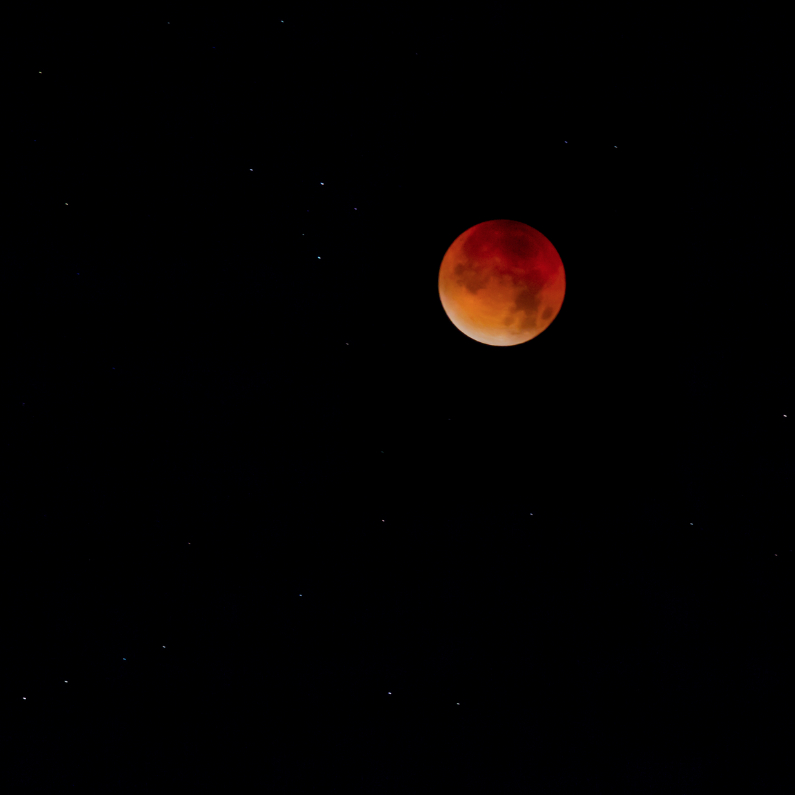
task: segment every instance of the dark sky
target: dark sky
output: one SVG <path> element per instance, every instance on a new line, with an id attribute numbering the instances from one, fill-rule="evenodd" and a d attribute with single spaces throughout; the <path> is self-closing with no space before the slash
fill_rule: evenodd
<path id="1" fill-rule="evenodd" d="M 7 654 L 14 792 L 241 792 L 246 784 L 274 793 L 624 793 L 791 792 L 792 658 L 793 316 L 790 89 L 782 19 L 638 16 L 599 11 L 522 12 L 493 2 L 470 14 L 422 7 L 358 12 L 291 7 L 266 15 L 65 11 L 10 27 L 4 60 L 7 148 L 2 279 L 10 317 L 6 387 Z M 491 219 L 521 220 L 549 237 L 566 267 L 567 291 L 561 313 L 538 338 L 512 348 L 481 345 L 455 329 L 440 306 L 436 279 L 445 250 L 466 228 Z"/>

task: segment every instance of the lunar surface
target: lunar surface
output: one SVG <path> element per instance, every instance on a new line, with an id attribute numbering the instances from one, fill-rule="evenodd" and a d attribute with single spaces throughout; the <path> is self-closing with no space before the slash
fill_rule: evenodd
<path id="1" fill-rule="evenodd" d="M 461 234 L 448 249 L 440 267 L 438 287 L 442 305 L 451 322 L 465 335 L 479 342 L 494 346 L 512 346 L 531 340 L 549 327 L 561 309 L 566 287 L 565 271 L 560 256 L 550 241 L 539 231 L 521 222 L 509 220 L 494 220 L 477 224 Z"/>

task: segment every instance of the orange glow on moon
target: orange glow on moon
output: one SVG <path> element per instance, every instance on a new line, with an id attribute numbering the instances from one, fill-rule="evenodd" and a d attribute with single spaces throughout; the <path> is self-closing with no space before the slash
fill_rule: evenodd
<path id="1" fill-rule="evenodd" d="M 566 287 L 564 267 L 558 252 L 544 235 L 526 224 L 510 220 L 494 220 L 477 224 L 459 235 L 446 252 L 440 268 L 438 287 L 442 305 L 451 322 L 465 335 L 479 342 L 494 346 L 513 346 L 532 339 L 548 328 L 561 309 Z"/>

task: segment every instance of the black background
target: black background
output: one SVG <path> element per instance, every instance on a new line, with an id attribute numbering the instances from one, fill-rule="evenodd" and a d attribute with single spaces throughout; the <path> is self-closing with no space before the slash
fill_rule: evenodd
<path id="1" fill-rule="evenodd" d="M 490 4 L 476 12 L 285 10 L 261 19 L 171 11 L 137 16 L 67 13 L 12 25 L 6 59 L 8 150 L 3 272 L 8 317 L 6 484 L 9 732 L 14 791 L 237 791 L 248 784 L 276 792 L 466 792 L 697 793 L 728 785 L 759 793 L 792 791 L 784 769 L 791 736 L 791 512 L 793 407 L 789 147 L 782 20 L 723 17 L 705 22 L 649 12 L 648 20 L 594 10 L 588 17 Z M 435 280 L 451 241 L 477 222 L 500 218 L 520 219 L 549 237 L 566 266 L 567 296 L 554 325 L 530 343 L 505 349 L 481 345 L 457 332 L 441 309 Z"/>

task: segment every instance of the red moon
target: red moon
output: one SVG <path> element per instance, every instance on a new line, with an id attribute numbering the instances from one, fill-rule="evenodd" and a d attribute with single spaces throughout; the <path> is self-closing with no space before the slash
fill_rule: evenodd
<path id="1" fill-rule="evenodd" d="M 440 268 L 438 286 L 442 306 L 452 323 L 465 335 L 479 342 L 493 346 L 513 346 L 532 339 L 548 328 L 559 312 L 563 303 L 566 284 L 564 267 L 558 252 L 542 233 L 523 223 L 510 220 L 493 220 L 477 224 L 459 235 L 446 252 Z"/>

